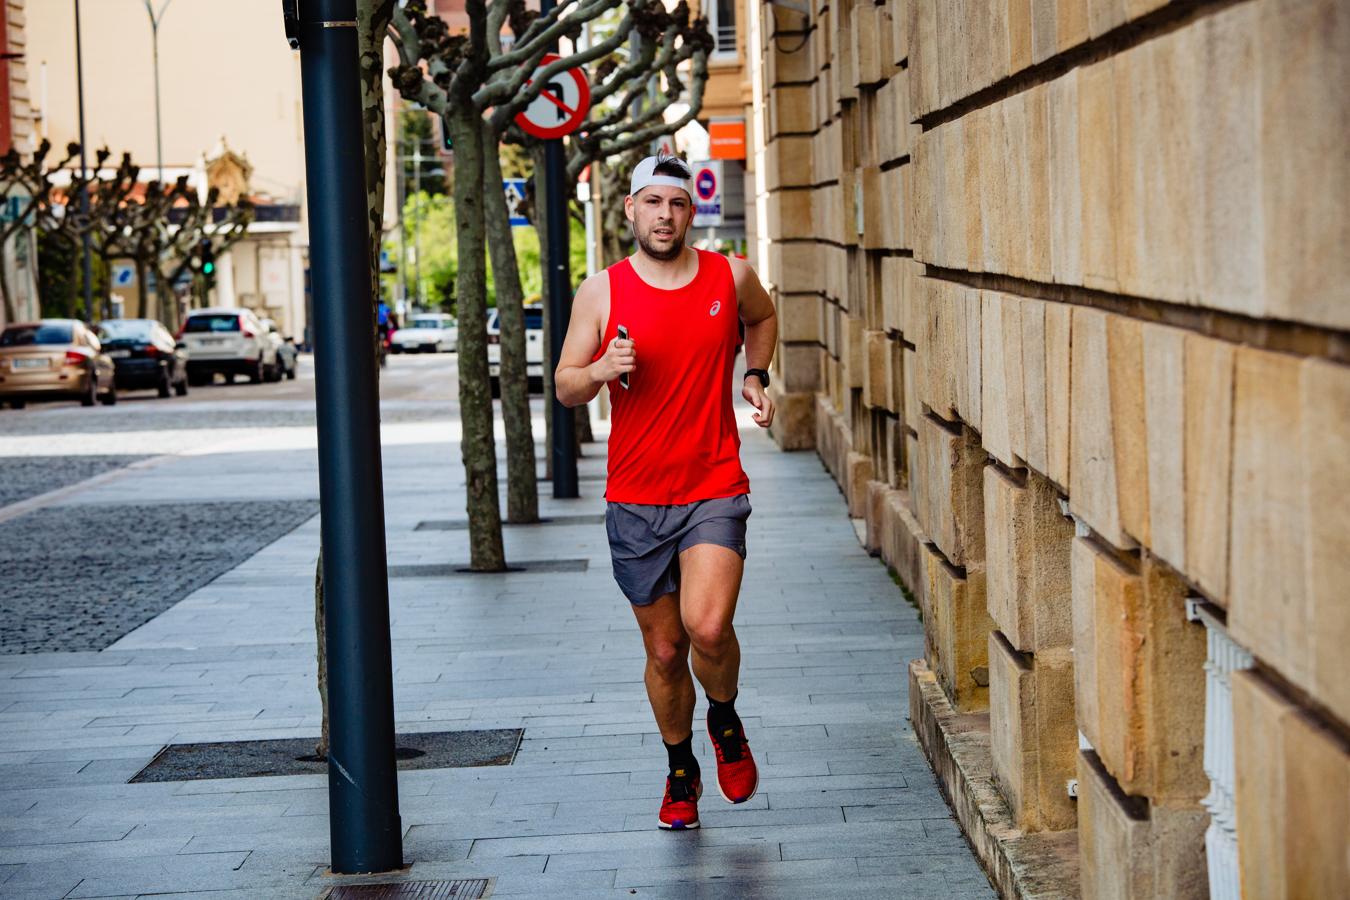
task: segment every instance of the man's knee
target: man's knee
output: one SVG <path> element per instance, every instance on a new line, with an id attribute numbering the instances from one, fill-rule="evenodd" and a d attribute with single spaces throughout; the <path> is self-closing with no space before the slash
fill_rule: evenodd
<path id="1" fill-rule="evenodd" d="M 704 657 L 719 658 L 726 654 L 735 644 L 736 639 L 734 629 L 730 623 L 715 619 L 694 623 L 687 626 L 691 641 L 695 649 Z"/>
<path id="2" fill-rule="evenodd" d="M 655 638 L 648 642 L 647 653 L 650 663 L 664 677 L 669 678 L 688 671 L 688 655 L 689 645 L 687 640 L 673 640 L 662 638 Z"/>

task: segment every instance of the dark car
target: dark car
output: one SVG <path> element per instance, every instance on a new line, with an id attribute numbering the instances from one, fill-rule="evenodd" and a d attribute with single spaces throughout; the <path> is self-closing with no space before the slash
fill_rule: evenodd
<path id="1" fill-rule="evenodd" d="M 156 389 L 160 397 L 169 397 L 171 390 L 182 396 L 188 391 L 187 364 L 188 354 L 161 323 L 148 319 L 113 319 L 103 321 L 98 328 L 104 352 L 114 361 L 117 388 L 125 390 L 142 389 Z"/>

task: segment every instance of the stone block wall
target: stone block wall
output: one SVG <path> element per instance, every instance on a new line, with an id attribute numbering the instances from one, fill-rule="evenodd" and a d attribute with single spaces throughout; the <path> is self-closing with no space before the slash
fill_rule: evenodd
<path id="1" fill-rule="evenodd" d="M 850 515 L 866 519 L 868 546 L 894 569 L 924 611 L 927 671 L 963 727 L 988 733 L 982 777 L 1003 802 L 1012 831 L 963 812 L 966 830 L 990 829 L 1005 893 L 1031 895 L 1017 858 L 1038 836 L 1078 832 L 1072 891 L 1086 896 L 1317 896 L 1350 882 L 1341 830 L 1350 768 L 1350 482 L 1350 12 L 1340 0 L 810 0 L 808 9 L 759 4 L 757 187 L 765 214 L 759 263 L 778 305 L 781 337 L 773 387 L 785 412 L 772 431 L 783 449 L 814 448 L 846 494 Z M 1232 673 L 1214 663 L 1215 636 L 1248 666 Z"/>

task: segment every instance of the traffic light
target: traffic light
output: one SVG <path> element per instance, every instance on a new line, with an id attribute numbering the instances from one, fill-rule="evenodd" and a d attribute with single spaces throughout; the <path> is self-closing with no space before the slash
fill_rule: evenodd
<path id="1" fill-rule="evenodd" d="M 215 257 L 213 247 L 209 238 L 204 238 L 200 241 L 199 254 L 202 274 L 208 278 L 214 275 L 215 269 Z"/>

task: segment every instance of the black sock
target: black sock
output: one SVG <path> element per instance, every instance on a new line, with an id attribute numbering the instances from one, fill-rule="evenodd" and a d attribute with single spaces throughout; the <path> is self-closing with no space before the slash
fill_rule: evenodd
<path id="1" fill-rule="evenodd" d="M 677 744 L 663 743 L 667 751 L 671 776 L 679 778 L 698 778 L 700 774 L 700 768 L 697 760 L 692 750 L 692 735 Z"/>
<path id="2" fill-rule="evenodd" d="M 738 726 L 740 721 L 734 706 L 738 694 L 734 695 L 727 701 L 718 701 L 705 694 L 709 705 L 708 721 L 711 729 L 715 732 L 721 728 Z"/>

